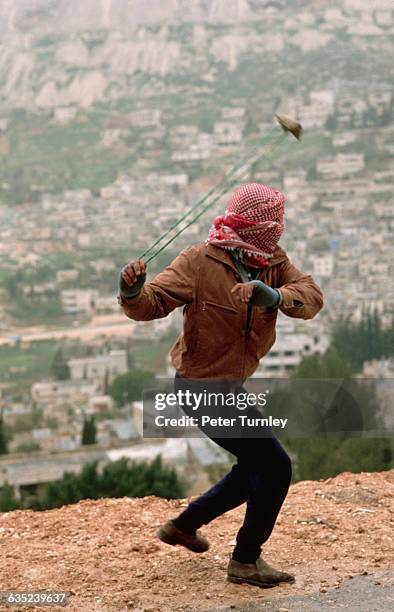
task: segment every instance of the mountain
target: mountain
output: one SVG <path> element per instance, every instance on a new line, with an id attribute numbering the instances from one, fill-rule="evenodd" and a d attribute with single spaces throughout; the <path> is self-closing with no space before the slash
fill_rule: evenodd
<path id="1" fill-rule="evenodd" d="M 253 9 L 247 0 L 151 0 L 147 2 L 143 0 L 86 0 L 82 3 L 77 0 L 3 0 L 0 10 L 1 28 L 3 32 L 18 31 L 25 32 L 44 27 L 45 32 L 61 31 L 66 32 L 88 29 L 110 29 L 114 28 L 129 31 L 141 24 L 154 24 L 178 21 L 183 22 L 231 22 L 247 18 L 253 18 Z M 280 1 L 275 3 L 258 2 L 257 5 L 273 4 L 282 5 Z"/>
<path id="2" fill-rule="evenodd" d="M 325 48 L 332 57 L 337 46 L 339 55 L 349 50 L 357 57 L 368 49 L 374 62 L 377 35 L 384 51 L 386 43 L 381 34 L 391 34 L 394 28 L 392 17 L 390 27 L 388 0 L 377 0 L 369 10 L 361 0 L 330 1 L 326 0 L 219 0 L 130 0 L 33 0 L 3 0 L 0 5 L 0 104 L 2 108 L 50 108 L 72 104 L 88 108 L 96 101 L 113 100 L 128 94 L 131 77 L 137 73 L 158 76 L 180 74 L 192 83 L 197 74 L 223 63 L 232 73 L 243 58 L 261 61 L 269 70 L 270 62 L 289 63 L 301 79 L 302 67 L 291 64 L 292 49 L 300 51 L 299 60 Z M 324 54 L 315 58 L 316 77 L 324 61 Z M 350 74 L 344 74 L 339 61 L 339 78 L 348 78 Z M 339 43 L 348 41 L 354 47 L 351 51 Z M 360 23 L 366 26 L 365 34 L 355 26 Z M 381 58 L 380 65 L 387 65 L 388 61 Z M 376 69 L 371 71 L 371 78 L 376 77 Z"/>
<path id="3" fill-rule="evenodd" d="M 366 98 L 370 92 L 387 90 L 394 77 L 394 68 L 391 61 L 394 23 L 390 0 L 376 0 L 373 5 L 359 0 L 156 0 L 36 0 L 1 0 L 0 12 L 0 199 L 7 201 L 23 201 L 34 196 L 34 189 L 54 190 L 78 186 L 95 188 L 97 181 L 87 177 L 70 182 L 69 178 L 90 164 L 89 176 L 100 174 L 100 185 L 106 184 L 99 167 L 113 166 L 109 180 L 140 156 L 141 142 L 120 169 L 101 146 L 108 125 L 114 127 L 114 115 L 124 115 L 135 110 L 158 110 L 162 113 L 161 128 L 169 133 L 179 123 L 197 125 L 200 130 L 210 132 L 223 107 L 243 107 L 249 117 L 249 131 L 257 130 L 256 124 L 271 120 L 275 109 L 285 107 L 290 96 L 306 103 L 311 90 L 331 90 L 337 98 Z M 134 123 L 126 143 L 129 152 L 140 137 L 132 129 L 139 127 Z M 169 139 L 164 135 L 158 144 L 164 151 Z M 149 136 L 160 140 L 159 130 Z"/>

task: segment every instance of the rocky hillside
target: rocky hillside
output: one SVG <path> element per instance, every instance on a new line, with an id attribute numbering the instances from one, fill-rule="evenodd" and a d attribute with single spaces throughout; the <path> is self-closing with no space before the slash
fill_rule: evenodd
<path id="1" fill-rule="evenodd" d="M 155 532 L 161 522 L 175 515 L 188 500 L 165 501 L 159 498 L 87 500 L 76 505 L 46 512 L 16 511 L 0 515 L 0 533 L 2 553 L 0 560 L 0 577 L 2 590 L 64 590 L 70 593 L 69 612 L 92 611 L 102 612 L 131 610 L 156 612 L 234 610 L 312 610 L 341 609 L 334 604 L 340 593 L 348 588 L 352 578 L 357 585 L 356 599 L 348 609 L 360 611 L 389 610 L 388 606 L 378 604 L 379 594 L 386 591 L 393 560 L 393 517 L 394 470 L 385 473 L 342 474 L 334 478 L 319 482 L 307 481 L 293 485 L 281 513 L 274 533 L 265 549 L 265 557 L 269 561 L 296 574 L 296 584 L 265 590 L 250 586 L 227 583 L 225 578 L 228 556 L 234 544 L 234 537 L 242 519 L 243 508 L 236 509 L 205 527 L 204 532 L 211 540 L 211 548 L 207 553 L 196 555 L 178 547 L 170 547 L 155 539 Z M 374 604 L 368 604 L 362 593 L 363 580 L 372 582 L 376 590 Z M 319 597 L 324 603 L 312 608 L 296 604 L 300 597 Z M 19 612 L 32 608 L 18 607 Z M 34 607 L 44 612 L 47 608 Z"/>
<path id="2" fill-rule="evenodd" d="M 216 0 L 209 2 L 202 0 L 155 0 L 148 3 L 143 0 L 87 0 L 82 3 L 76 0 L 3 0 L 0 5 L 0 101 L 6 108 L 14 107 L 46 109 L 72 104 L 89 108 L 94 102 L 115 100 L 136 93 L 130 80 L 133 75 L 142 74 L 160 77 L 178 75 L 191 85 L 202 76 L 208 85 L 222 70 L 233 72 L 243 60 L 262 62 L 268 78 L 274 62 L 287 65 L 286 84 L 294 87 L 304 83 L 301 54 L 313 54 L 315 85 L 325 84 L 324 57 L 319 50 L 348 57 L 346 43 L 354 47 L 352 67 L 337 60 L 336 79 L 350 79 L 355 65 L 359 66 L 357 56 L 368 50 L 374 69 L 369 71 L 369 78 L 377 77 L 383 65 L 388 66 L 384 51 L 385 42 L 379 34 L 392 32 L 390 25 L 382 30 L 379 14 L 386 8 L 387 0 L 376 0 L 377 19 L 367 23 L 367 38 L 357 31 L 357 24 L 363 23 L 362 0 L 339 2 L 300 0 L 291 3 L 284 0 Z M 379 36 L 379 54 L 374 47 L 374 36 Z"/>
<path id="3" fill-rule="evenodd" d="M 90 28 L 94 29 L 116 27 L 123 29 L 133 28 L 135 25 L 147 23 L 162 23 L 168 20 L 191 21 L 222 21 L 230 22 L 239 19 L 252 18 L 253 14 L 249 0 L 215 0 L 208 2 L 204 0 L 152 0 L 148 3 L 143 0 L 86 0 L 82 3 L 76 0 L 3 0 L 0 12 L 3 30 L 20 29 L 33 26 L 44 18 L 46 22 L 47 30 L 55 25 L 61 30 Z M 274 4 L 280 6 L 286 3 L 280 0 Z M 263 6 L 268 3 L 264 1 L 256 3 Z M 60 14 L 63 18 L 61 22 L 56 22 Z"/>
<path id="4" fill-rule="evenodd" d="M 132 168 L 140 178 L 146 170 L 180 174 L 188 164 L 179 160 L 198 133 L 203 137 L 197 148 L 207 147 L 222 116 L 222 109 L 243 109 L 246 117 L 237 123 L 243 139 L 264 132 L 278 109 L 293 114 L 294 108 L 307 104 L 312 92 L 330 91 L 337 104 L 349 104 L 356 109 L 368 102 L 370 95 L 389 92 L 394 72 L 391 56 L 394 25 L 390 0 L 375 0 L 373 6 L 360 0 L 222 0 L 156 0 L 150 3 L 140 0 L 2 0 L 0 6 L 0 202 L 15 204 L 37 201 L 43 192 L 58 193 L 68 189 L 88 188 L 95 193 Z M 206 172 L 200 161 L 189 173 L 190 180 Z M 175 162 L 171 155 L 180 153 L 181 157 Z M 325 144 L 319 138 L 320 155 Z"/>

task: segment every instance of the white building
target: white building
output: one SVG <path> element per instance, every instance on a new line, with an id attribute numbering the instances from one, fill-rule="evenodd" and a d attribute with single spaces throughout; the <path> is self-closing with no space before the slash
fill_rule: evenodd
<path id="1" fill-rule="evenodd" d="M 123 138 L 127 137 L 129 134 L 128 130 L 123 129 L 119 128 L 115 128 L 113 129 L 109 129 L 105 130 L 102 134 L 101 144 L 106 147 L 110 147 L 119 142 Z"/>
<path id="2" fill-rule="evenodd" d="M 313 259 L 313 272 L 316 277 L 325 278 L 329 278 L 332 276 L 334 268 L 334 258 L 332 254 L 324 254 L 326 255 L 316 256 Z"/>
<path id="3" fill-rule="evenodd" d="M 336 134 L 334 134 L 333 139 L 333 146 L 338 147 L 346 146 L 347 145 L 355 141 L 356 137 L 356 132 L 351 132 L 345 131 L 347 132 L 340 132 Z"/>
<path id="4" fill-rule="evenodd" d="M 392 6 L 390 9 L 386 10 L 377 10 L 375 11 L 375 15 L 376 25 L 377 25 L 383 28 L 389 28 L 394 25 L 394 18 Z"/>
<path id="5" fill-rule="evenodd" d="M 79 275 L 79 271 L 75 269 L 65 269 L 61 270 L 56 271 L 56 281 L 59 283 L 74 281 L 78 279 Z"/>
<path id="6" fill-rule="evenodd" d="M 85 401 L 93 394 L 97 393 L 97 385 L 88 380 L 74 381 L 66 380 L 64 381 L 44 381 L 33 384 L 31 388 L 31 397 L 34 402 L 40 405 L 45 404 L 49 404 L 57 406 L 71 402 Z"/>
<path id="7" fill-rule="evenodd" d="M 306 175 L 306 171 L 302 170 L 298 170 L 297 172 L 286 172 L 283 179 L 283 188 L 286 198 L 287 203 L 291 205 L 287 209 L 287 214 L 290 214 L 290 217 L 296 218 L 300 212 L 304 212 L 310 209 L 315 198 L 309 188 Z"/>
<path id="8" fill-rule="evenodd" d="M 222 109 L 221 114 L 223 120 L 239 120 L 244 118 L 245 114 L 245 109 L 241 107 L 227 107 Z"/>
<path id="9" fill-rule="evenodd" d="M 362 153 L 358 154 L 354 153 L 344 154 L 346 153 L 339 153 L 336 155 L 336 159 L 338 166 L 338 176 L 344 176 L 350 174 L 354 174 L 359 172 L 364 169 L 365 165 L 364 154 Z"/>
<path id="10" fill-rule="evenodd" d="M 317 161 L 316 168 L 317 172 L 323 176 L 328 177 L 343 177 L 349 175 L 355 174 L 364 169 L 365 165 L 364 154 L 351 154 L 339 153 L 334 157 L 322 158 Z"/>
<path id="11" fill-rule="evenodd" d="M 328 347 L 328 338 L 324 335 L 315 331 L 308 333 L 295 331 L 295 327 L 294 322 L 285 320 L 280 318 L 277 325 L 277 333 L 275 345 L 261 361 L 259 366 L 253 376 L 259 378 L 280 378 L 289 376 L 294 369 L 298 366 L 304 356 L 319 355 L 324 353 Z"/>
<path id="12" fill-rule="evenodd" d="M 95 301 L 98 296 L 98 292 L 94 290 L 88 289 L 84 290 L 80 289 L 70 290 L 61 290 L 61 301 L 64 312 L 68 314 L 74 314 L 84 312 L 90 314 L 95 310 Z"/>
<path id="13" fill-rule="evenodd" d="M 392 95 L 390 91 L 386 91 L 382 92 L 373 91 L 368 94 L 368 101 L 370 105 L 376 110 L 378 114 L 382 114 L 384 111 L 390 107 Z"/>
<path id="14" fill-rule="evenodd" d="M 80 380 L 104 380 L 107 375 L 109 378 L 109 382 L 116 376 L 127 373 L 128 369 L 128 365 L 127 352 L 123 350 L 112 350 L 105 354 L 83 358 L 71 359 L 68 363 L 70 371 L 71 380 L 75 381 Z"/>
<path id="15" fill-rule="evenodd" d="M 167 175 L 162 176 L 162 180 L 165 185 L 171 187 L 186 187 L 188 183 L 188 175 L 184 173 L 183 174 L 179 174 Z"/>
<path id="16" fill-rule="evenodd" d="M 69 107 L 63 106 L 65 107 L 59 107 L 55 108 L 54 113 L 54 119 L 57 123 L 64 124 L 68 123 L 70 120 L 74 119 L 77 113 L 77 107 L 71 106 L 67 106 Z"/>
<path id="17" fill-rule="evenodd" d="M 203 161 L 209 159 L 210 153 L 208 149 L 202 147 L 198 144 L 192 144 L 185 150 L 173 153 L 171 157 L 172 160 L 178 162 L 196 162 Z"/>
<path id="18" fill-rule="evenodd" d="M 243 136 L 242 127 L 234 123 L 228 122 L 218 122 L 214 124 L 214 137 L 217 144 L 224 145 L 233 144 L 237 144 L 241 142 Z"/>
<path id="19" fill-rule="evenodd" d="M 107 395 L 94 395 L 89 398 L 88 407 L 88 413 L 93 414 L 111 412 L 113 409 L 113 400 L 111 396 Z"/>
<path id="20" fill-rule="evenodd" d="M 95 302 L 95 309 L 96 313 L 114 313 L 119 311 L 119 306 L 116 298 L 113 294 L 108 296 L 98 296 Z"/>
<path id="21" fill-rule="evenodd" d="M 162 111 L 157 109 L 141 109 L 129 113 L 129 117 L 133 126 L 140 127 L 148 127 L 157 126 L 161 124 L 161 119 Z"/>

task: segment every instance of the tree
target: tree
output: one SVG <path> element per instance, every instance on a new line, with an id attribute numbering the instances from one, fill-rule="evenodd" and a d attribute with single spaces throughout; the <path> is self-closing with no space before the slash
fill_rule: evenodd
<path id="1" fill-rule="evenodd" d="M 342 337 L 337 330 L 336 343 L 322 356 L 310 356 L 303 359 L 296 370 L 288 392 L 281 392 L 276 399 L 275 405 L 282 416 L 288 417 L 295 425 L 295 435 L 284 440 L 285 445 L 295 457 L 295 480 L 327 478 L 343 471 L 377 471 L 390 469 L 393 464 L 394 446 L 393 441 L 388 438 L 377 438 L 365 437 L 365 433 L 385 429 L 380 410 L 380 403 L 373 382 L 351 377 L 356 369 L 340 353 L 339 349 L 355 358 L 355 350 L 365 356 L 381 351 L 381 334 L 379 315 L 375 312 L 363 315 L 361 323 L 355 324 L 348 321 L 341 321 Z M 351 352 L 346 350 L 351 336 L 353 340 Z M 306 382 L 306 378 L 315 380 Z"/>
<path id="2" fill-rule="evenodd" d="M 8 292 L 10 298 L 13 299 L 17 298 L 18 294 L 18 279 L 16 274 L 13 276 L 8 276 L 4 282 L 4 286 L 5 288 Z"/>
<path id="3" fill-rule="evenodd" d="M 14 510 L 20 507 L 20 505 L 16 499 L 13 487 L 6 480 L 0 492 L 0 512 L 6 512 Z"/>
<path id="4" fill-rule="evenodd" d="M 105 395 L 107 395 L 109 390 L 109 373 L 108 368 L 106 368 L 103 383 L 103 391 Z"/>
<path id="5" fill-rule="evenodd" d="M 120 497 L 124 496 L 143 497 L 149 495 L 156 495 L 168 499 L 183 497 L 185 492 L 183 487 L 179 481 L 175 470 L 162 465 L 161 457 L 157 456 L 150 464 L 144 463 L 130 463 L 128 459 L 122 458 L 115 462 L 108 463 L 103 469 L 101 482 L 102 490 L 106 497 Z"/>
<path id="6" fill-rule="evenodd" d="M 335 349 L 331 348 L 322 356 L 320 355 L 315 355 L 304 357 L 296 369 L 293 375 L 293 378 L 320 379 L 341 378 L 349 378 L 353 375 L 354 371 L 350 363 L 344 359 Z"/>
<path id="7" fill-rule="evenodd" d="M 16 451 L 18 453 L 31 453 L 36 452 L 40 450 L 40 444 L 35 441 L 31 441 L 33 442 L 28 442 L 20 444 L 17 446 Z"/>
<path id="8" fill-rule="evenodd" d="M 60 347 L 56 352 L 53 359 L 51 366 L 51 372 L 53 376 L 56 380 L 65 380 L 70 378 L 70 372 L 69 367 L 64 357 L 63 352 Z"/>
<path id="9" fill-rule="evenodd" d="M 95 417 L 96 416 L 92 415 L 88 418 L 84 417 L 82 433 L 82 445 L 90 445 L 96 443 L 96 428 Z"/>
<path id="10" fill-rule="evenodd" d="M 376 308 L 374 311 L 368 310 L 364 310 L 360 321 L 354 321 L 349 317 L 340 319 L 337 324 L 334 330 L 332 340 L 332 347 L 346 360 L 351 363 L 355 371 L 361 371 L 364 362 L 374 359 L 386 358 L 394 354 L 394 315 L 391 325 L 387 328 L 383 328 L 381 318 Z"/>
<path id="11" fill-rule="evenodd" d="M 41 510 L 59 507 L 66 504 L 75 503 L 81 499 L 95 499 L 113 497 L 141 497 L 151 495 L 156 495 L 168 499 L 175 499 L 185 496 L 185 490 L 174 469 L 162 465 L 161 457 L 157 456 L 151 463 L 134 463 L 124 457 L 116 461 L 107 463 L 100 473 L 97 462 L 86 464 L 79 474 L 66 473 L 60 480 L 49 483 L 41 497 L 29 498 L 30 507 Z"/>
<path id="12" fill-rule="evenodd" d="M 325 126 L 328 131 L 330 131 L 335 132 L 337 127 L 337 119 L 336 115 L 331 115 L 327 118 Z"/>
<path id="13" fill-rule="evenodd" d="M 141 400 L 143 391 L 145 390 L 148 384 L 154 380 L 154 376 L 152 372 L 136 369 L 119 376 L 114 379 L 108 390 L 109 394 L 116 402 L 119 407 L 125 404 L 123 403 Z"/>
<path id="14" fill-rule="evenodd" d="M 331 477 L 345 471 L 362 472 L 382 471 L 392 469 L 394 452 L 392 438 L 361 438 L 351 437 L 344 440 L 335 438 L 328 439 L 314 438 L 292 439 L 286 441 L 286 448 L 295 455 L 295 480 L 313 480 Z"/>
<path id="15" fill-rule="evenodd" d="M 3 454 L 7 454 L 8 452 L 8 436 L 6 431 L 2 413 L 0 415 L 0 455 Z"/>

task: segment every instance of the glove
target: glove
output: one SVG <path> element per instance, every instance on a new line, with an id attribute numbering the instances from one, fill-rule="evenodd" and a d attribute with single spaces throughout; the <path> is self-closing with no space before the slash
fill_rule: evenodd
<path id="1" fill-rule="evenodd" d="M 119 286 L 120 294 L 121 298 L 129 299 L 137 296 L 141 290 L 146 280 L 145 263 L 138 261 L 127 265 L 120 271 Z"/>
<path id="2" fill-rule="evenodd" d="M 258 280 L 254 280 L 243 283 L 238 283 L 231 289 L 231 293 L 237 297 L 242 303 L 249 304 L 255 306 L 268 308 L 280 305 L 282 299 L 282 295 L 279 289 L 274 289 L 268 286 L 263 282 Z"/>
<path id="3" fill-rule="evenodd" d="M 272 288 L 267 285 L 263 282 L 259 280 L 254 280 L 249 283 L 254 285 L 253 292 L 248 304 L 255 306 L 266 307 L 266 308 L 278 306 L 280 304 L 282 297 L 280 292 L 278 289 Z"/>

